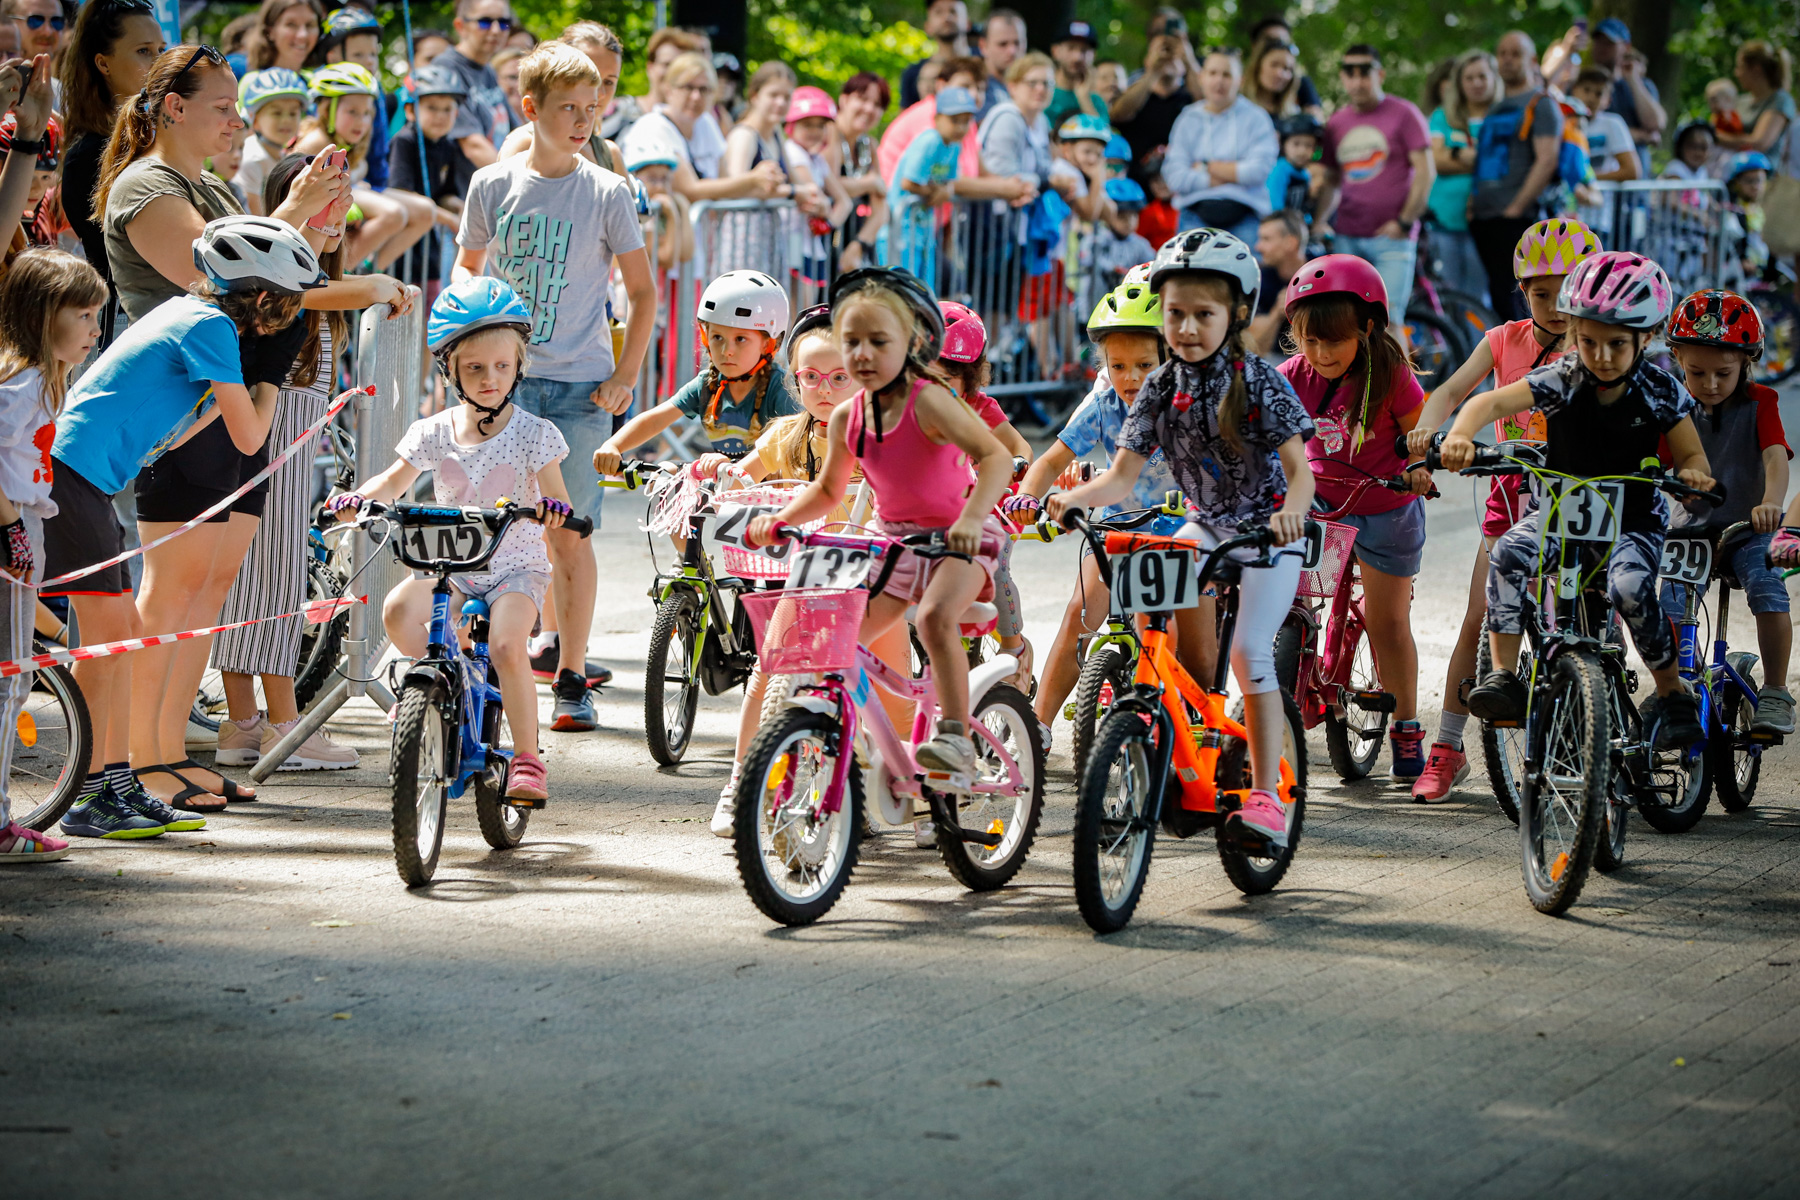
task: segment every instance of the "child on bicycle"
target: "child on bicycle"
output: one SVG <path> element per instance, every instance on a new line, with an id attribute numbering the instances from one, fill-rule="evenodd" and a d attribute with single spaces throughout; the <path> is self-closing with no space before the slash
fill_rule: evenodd
<path id="1" fill-rule="evenodd" d="M 52 498 L 53 474 L 50 449 L 71 369 L 84 360 L 99 337 L 98 314 L 109 295 L 97 270 L 71 254 L 49 249 L 27 251 L 15 259 L 0 287 L 0 572 L 0 660 L 15 660 L 31 655 L 38 605 L 35 583 L 43 580 L 43 521 L 58 511 Z M 46 863 L 67 857 L 70 843 L 15 823 L 9 811 L 12 760 L 21 745 L 14 733 L 35 678 L 28 672 L 0 679 L 0 728 L 8 732 L 0 744 L 0 864 Z M 92 792 L 101 790 L 104 777 L 90 776 Z"/>
<path id="2" fill-rule="evenodd" d="M 864 268 L 838 277 L 830 293 L 833 326 L 846 366 L 862 390 L 831 415 L 826 456 L 819 478 L 778 515 L 753 521 L 748 532 L 753 544 L 767 544 L 779 524 L 800 524 L 824 516 L 842 499 L 857 462 L 875 491 L 876 526 L 891 537 L 940 532 L 948 550 L 973 559 L 943 558 L 927 575 L 918 556 L 903 552 L 883 593 L 871 598 L 860 636 L 865 645 L 901 620 L 908 605 L 917 603 L 916 629 L 931 662 L 941 716 L 935 736 L 915 749 L 916 760 L 927 769 L 967 774 L 975 767 L 975 752 L 969 735 L 968 664 L 960 633 L 960 614 L 990 589 L 1005 532 L 992 511 L 1011 482 L 1011 461 L 1005 449 L 973 410 L 943 385 L 936 363 L 944 336 L 942 315 L 932 294 L 911 273 L 895 268 Z M 968 463 L 977 467 L 972 486 Z"/>
<path id="3" fill-rule="evenodd" d="M 1122 284 L 1098 303 L 1088 322 L 1088 337 L 1101 349 L 1105 384 L 1086 397 L 1045 452 L 1030 468 L 1017 493 L 1002 508 L 1029 521 L 1054 483 L 1073 488 L 1080 483 L 1079 473 L 1068 470 L 1079 457 L 1102 448 L 1110 460 L 1118 456 L 1118 436 L 1146 379 L 1167 358 L 1161 335 L 1161 304 L 1146 280 Z M 1078 579 L 1045 664 L 1033 705 L 1047 746 L 1055 716 L 1077 683 L 1080 667 L 1076 651 L 1081 638 L 1098 630 L 1111 602 L 1096 560 L 1084 553 Z M 1158 448 L 1148 458 L 1125 502 L 1094 509 L 1093 518 L 1098 521 L 1125 511 L 1162 505 L 1168 492 L 1180 489 L 1164 455 Z M 1145 528 L 1163 536 L 1177 533 L 1182 521 L 1162 515 Z"/>
<path id="4" fill-rule="evenodd" d="M 1586 258 L 1564 281 L 1557 307 L 1570 318 L 1576 353 L 1534 369 L 1523 379 L 1468 402 L 1439 450 L 1444 468 L 1458 471 L 1473 461 L 1472 434 L 1488 423 L 1535 408 L 1545 419 L 1547 469 L 1578 478 L 1637 474 L 1644 458 L 1655 458 L 1663 436 L 1684 484 L 1705 491 L 1713 486 L 1707 458 L 1690 415 L 1695 402 L 1671 375 L 1644 361 L 1644 350 L 1669 315 L 1674 301 L 1667 277 L 1656 263 L 1635 253 L 1605 252 Z M 1626 483 L 1608 570 L 1607 589 L 1654 681 L 1656 694 L 1641 713 L 1647 728 L 1657 728 L 1658 748 L 1689 744 L 1703 737 L 1694 698 L 1683 688 L 1677 672 L 1672 631 L 1658 599 L 1657 576 L 1669 510 L 1660 492 L 1649 482 Z M 1487 616 L 1493 668 L 1470 693 L 1468 710 L 1482 720 L 1517 721 L 1525 716 L 1527 686 L 1509 666 L 1518 662 L 1526 591 L 1541 562 L 1554 563 L 1559 558 L 1555 544 L 1541 545 L 1542 506 L 1501 537 L 1491 551 L 1487 593 Z"/>
<path id="5" fill-rule="evenodd" d="M 1161 302 L 1164 336 L 1173 357 L 1148 376 L 1117 438 L 1118 452 L 1106 472 L 1091 482 L 1047 500 L 1048 515 L 1058 519 L 1068 509 L 1126 501 L 1155 451 L 1161 450 L 1196 514 L 1182 533 L 1211 546 L 1236 535 L 1239 521 L 1267 521 L 1278 547 L 1297 551 L 1315 488 L 1304 445 L 1316 430 L 1283 375 L 1255 353 L 1246 336 L 1261 283 L 1258 263 L 1243 241 L 1216 229 L 1182 232 L 1161 246 L 1151 267 L 1150 286 Z M 1271 567 L 1244 571 L 1240 587 L 1239 627 L 1232 652 L 1233 671 L 1246 698 L 1253 791 L 1232 817 L 1281 848 L 1287 845 L 1289 813 L 1277 794 L 1284 719 L 1272 643 L 1297 590 L 1301 562 L 1296 554 L 1283 554 Z M 1191 616 L 1182 639 L 1208 636 Z"/>
<path id="6" fill-rule="evenodd" d="M 1464 364 L 1430 394 L 1407 442 L 1412 461 L 1421 461 L 1434 434 L 1490 372 L 1496 388 L 1510 384 L 1565 352 L 1570 319 L 1556 307 L 1563 280 L 1580 262 L 1602 250 L 1599 240 L 1585 224 L 1570 217 L 1540 221 L 1523 234 L 1513 254 L 1513 272 L 1526 301 L 1530 316 L 1489 329 Z M 1530 502 L 1518 476 L 1495 476 L 1492 480 L 1480 528 L 1482 542 L 1475 556 L 1465 614 L 1449 662 L 1438 731 L 1424 769 L 1413 788 L 1413 799 L 1426 803 L 1443 799 L 1470 772 L 1462 736 L 1469 715 L 1463 697 L 1464 686 L 1473 686 L 1478 642 L 1484 626 L 1488 557 L 1494 542 L 1517 522 Z M 1531 410 L 1497 420 L 1493 431 L 1498 441 L 1542 443 L 1544 436 L 1543 414 Z"/>
<path id="7" fill-rule="evenodd" d="M 1387 290 L 1377 269 L 1354 255 L 1332 254 L 1305 263 L 1287 287 L 1284 308 L 1291 330 L 1287 341 L 1299 351 L 1279 366 L 1318 430 L 1307 446 L 1321 507 L 1340 510 L 1368 478 L 1396 476 L 1406 466 L 1394 443 L 1417 424 L 1424 396 L 1401 342 L 1389 327 Z M 1391 780 L 1410 784 L 1424 771 L 1423 730 L 1417 719 L 1417 654 L 1410 623 L 1413 580 L 1420 568 L 1426 529 L 1421 496 L 1431 490 L 1430 473 L 1420 469 L 1408 476 L 1414 494 L 1398 494 L 1381 487 L 1365 487 L 1352 508 L 1333 519 L 1356 528 L 1355 553 L 1360 566 L 1365 626 L 1384 690 L 1395 698 L 1394 720 L 1390 730 Z"/>
<path id="8" fill-rule="evenodd" d="M 1677 305 L 1665 338 L 1682 370 L 1684 386 L 1700 407 L 1693 420 L 1712 473 L 1726 489 L 1726 501 L 1716 508 L 1692 500 L 1674 509 L 1670 533 L 1717 539 L 1730 525 L 1750 521 L 1755 536 L 1735 544 L 1730 565 L 1754 617 L 1765 680 L 1758 697 L 1752 730 L 1788 734 L 1795 731 L 1795 700 L 1785 685 L 1792 644 L 1789 597 L 1781 574 L 1765 561 L 1782 518 L 1792 452 L 1785 441 L 1776 391 L 1749 381 L 1750 366 L 1763 352 L 1763 324 L 1754 304 L 1742 297 L 1720 289 L 1696 292 Z M 1665 606 L 1672 620 L 1683 612 L 1677 590 L 1672 584 L 1664 592 Z"/>
<path id="9" fill-rule="evenodd" d="M 486 600 L 490 611 L 490 651 L 515 749 L 506 796 L 518 807 L 542 808 L 548 799 L 546 766 L 538 753 L 538 705 L 527 645 L 550 585 L 551 570 L 544 530 L 559 527 L 572 510 L 559 466 L 569 450 L 555 424 L 520 409 L 511 402 L 527 367 L 527 341 L 533 324 L 529 309 L 506 282 L 482 275 L 446 287 L 432 306 L 426 342 L 460 404 L 415 422 L 397 443 L 395 463 L 355 491 L 333 498 L 331 507 L 341 520 L 352 520 L 363 503 L 406 497 L 421 472 L 433 472 L 434 497 L 439 503 L 490 506 L 505 498 L 536 509 L 537 521 L 512 525 L 484 572 L 451 575 L 452 587 L 461 595 Z M 383 613 L 384 626 L 398 651 L 414 659 L 423 656 L 432 613 L 434 580 L 420 576 L 404 581 L 389 594 Z"/>
<path id="10" fill-rule="evenodd" d="M 938 302 L 945 325 L 944 341 L 938 364 L 952 391 L 980 416 L 1017 465 L 1020 459 L 1028 464 L 1034 456 L 1030 445 L 1011 423 L 997 401 L 982 390 L 990 382 L 991 368 L 986 356 L 986 327 L 974 310 L 954 301 Z M 1003 543 L 995 575 L 996 635 L 1002 652 L 1016 656 L 1019 670 L 1008 681 L 1029 696 L 1033 674 L 1033 649 L 1023 634 L 1022 604 L 1010 570 L 1012 546 L 1010 538 Z"/>
<path id="11" fill-rule="evenodd" d="M 787 374 L 774 361 L 790 322 L 787 292 L 773 279 L 758 271 L 730 271 L 712 280 L 704 290 L 695 315 L 709 355 L 707 369 L 664 402 L 624 423 L 595 453 L 592 466 L 602 476 L 618 474 L 624 454 L 655 437 L 684 416 L 701 419 L 713 455 L 702 455 L 698 461 L 701 473 L 709 478 L 723 462 L 742 459 L 752 451 L 765 426 L 777 418 L 804 413 L 790 389 Z"/>

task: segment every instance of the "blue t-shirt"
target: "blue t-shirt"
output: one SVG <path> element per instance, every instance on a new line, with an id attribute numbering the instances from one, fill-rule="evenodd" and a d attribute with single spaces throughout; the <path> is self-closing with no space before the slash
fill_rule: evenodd
<path id="1" fill-rule="evenodd" d="M 902 180 L 921 185 L 941 184 L 956 179 L 961 145 L 947 145 L 933 126 L 920 132 L 909 144 L 898 162 L 888 196 L 889 207 L 898 211 L 919 205 L 920 197 L 900 186 Z"/>
<path id="2" fill-rule="evenodd" d="M 128 327 L 73 388 L 57 421 L 52 454 L 107 495 L 122 491 L 145 466 L 159 457 L 214 405 L 213 382 L 243 384 L 236 324 L 214 305 L 185 294 L 165 301 Z"/>
<path id="3" fill-rule="evenodd" d="M 707 419 L 706 411 L 718 386 L 705 387 L 705 374 L 691 380 L 674 394 L 670 401 L 685 415 L 701 419 L 713 450 L 738 459 L 750 452 L 766 426 L 777 418 L 805 411 L 789 389 L 787 372 L 777 367 L 771 370 L 758 412 L 756 394 L 749 394 L 740 402 L 733 402 L 728 391 L 711 420 Z"/>
<path id="4" fill-rule="evenodd" d="M 1109 461 L 1116 456 L 1118 437 L 1129 410 L 1114 388 L 1096 386 L 1073 412 L 1057 439 L 1079 457 L 1099 448 L 1104 449 Z M 1099 519 L 1163 504 L 1167 492 L 1180 489 L 1161 449 L 1157 449 L 1147 459 L 1128 501 L 1098 509 L 1095 515 Z M 1179 518 L 1164 516 L 1154 520 L 1147 528 L 1158 534 L 1173 536 L 1184 522 Z"/>

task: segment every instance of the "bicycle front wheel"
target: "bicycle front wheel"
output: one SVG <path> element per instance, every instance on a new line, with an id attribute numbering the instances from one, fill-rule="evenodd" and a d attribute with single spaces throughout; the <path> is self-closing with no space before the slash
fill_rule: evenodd
<path id="1" fill-rule="evenodd" d="M 72 674 L 62 666 L 39 670 L 28 677 L 30 690 L 11 735 L 15 740 L 10 772 L 6 783 L 16 822 L 37 831 L 48 831 L 71 807 L 86 774 L 92 751 L 92 723 L 85 699 Z"/>
<path id="2" fill-rule="evenodd" d="M 1078 679 L 1073 704 L 1071 750 L 1075 777 L 1080 780 L 1093 745 L 1097 726 L 1114 700 L 1130 687 L 1136 667 L 1123 645 L 1114 643 L 1100 647 L 1088 656 Z"/>
<path id="3" fill-rule="evenodd" d="M 1129 924 L 1147 880 L 1155 839 L 1153 772 L 1158 752 L 1154 743 L 1153 726 L 1137 713 L 1113 711 L 1102 720 L 1079 784 L 1073 836 L 1073 873 L 1078 908 L 1085 922 L 1098 933 L 1114 933 Z"/>
<path id="4" fill-rule="evenodd" d="M 1495 798 L 1502 812 L 1515 826 L 1519 823 L 1520 803 L 1525 757 L 1525 732 L 1523 726 L 1497 727 L 1491 721 L 1480 720 L 1480 738 L 1486 769 Z M 1485 619 L 1478 642 L 1475 678 L 1480 681 L 1491 671 L 1493 666 Z"/>
<path id="5" fill-rule="evenodd" d="M 450 755 L 457 742 L 457 731 L 433 696 L 421 687 L 403 689 L 394 726 L 390 774 L 394 854 L 398 873 L 410 888 L 430 883 L 438 862 L 444 830 L 451 765 Z"/>
<path id="6" fill-rule="evenodd" d="M 985 693 L 973 717 L 976 764 L 974 782 L 978 785 L 1003 783 L 1010 777 L 1001 753 L 1017 767 L 1021 785 L 1016 795 L 975 791 L 961 798 L 956 820 L 958 827 L 1000 838 L 993 847 L 953 837 L 940 826 L 937 842 L 950 874 L 972 891 L 992 891 L 1008 883 L 1023 866 L 1037 831 L 1042 804 L 1044 781 L 1044 755 L 1034 712 L 1025 696 L 1012 685 L 996 684 Z"/>
<path id="7" fill-rule="evenodd" d="M 803 709 L 787 709 L 778 721 L 764 725 L 747 749 L 735 796 L 734 849 L 739 875 L 754 905 L 769 918 L 787 926 L 806 925 L 825 915 L 840 897 L 856 865 L 863 829 L 863 773 L 852 762 L 844 795 L 835 811 L 824 811 L 836 760 L 830 747 L 841 740 L 837 718 Z"/>
<path id="8" fill-rule="evenodd" d="M 654 759 L 663 767 L 680 763 L 691 738 L 700 685 L 694 671 L 696 642 L 701 635 L 697 596 L 690 592 L 678 589 L 660 603 L 651 634 L 645 672 L 645 723 L 647 743 Z"/>
<path id="9" fill-rule="evenodd" d="M 1521 832 L 1524 883 L 1529 900 L 1538 911 L 1554 915 L 1567 910 L 1579 896 L 1594 858 L 1603 806 L 1607 803 L 1611 772 L 1606 684 L 1603 667 L 1586 651 L 1565 651 L 1554 660 L 1546 693 L 1534 701 L 1531 723 L 1541 729 L 1543 768 L 1539 779 L 1528 779 L 1522 795 Z"/>

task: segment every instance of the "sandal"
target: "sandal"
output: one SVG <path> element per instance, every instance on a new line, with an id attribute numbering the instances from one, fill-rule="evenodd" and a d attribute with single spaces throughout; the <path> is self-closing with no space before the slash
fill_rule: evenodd
<path id="1" fill-rule="evenodd" d="M 213 768 L 207 768 L 190 757 L 172 765 L 179 768 L 203 770 L 210 770 L 220 778 L 221 786 L 215 794 L 222 794 L 229 803 L 245 803 L 258 801 L 258 793 L 245 791 L 243 787 Z"/>
<path id="2" fill-rule="evenodd" d="M 139 779 L 148 774 L 168 774 L 178 779 L 184 786 L 183 790 L 164 803 L 177 810 L 200 813 L 218 813 L 226 808 L 227 800 L 219 796 L 217 804 L 192 802 L 191 797 L 216 795 L 186 779 L 169 764 L 160 764 L 134 769 L 134 773 Z"/>

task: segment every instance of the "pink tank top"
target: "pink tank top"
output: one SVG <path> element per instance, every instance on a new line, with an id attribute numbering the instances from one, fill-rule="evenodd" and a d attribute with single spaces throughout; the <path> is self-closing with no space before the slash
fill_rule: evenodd
<path id="1" fill-rule="evenodd" d="M 929 440 L 916 419 L 915 400 L 926 380 L 916 380 L 899 417 L 877 442 L 874 429 L 863 430 L 867 392 L 859 392 L 854 398 L 847 431 L 853 453 L 862 440 L 860 460 L 865 477 L 874 487 L 876 512 L 882 522 L 937 528 L 948 527 L 960 518 L 970 487 L 970 476 L 962 450 L 952 443 L 940 445 Z"/>
<path id="2" fill-rule="evenodd" d="M 1533 369 L 1560 357 L 1560 352 L 1546 353 L 1535 337 L 1533 323 L 1529 318 L 1506 323 L 1486 331 L 1485 336 L 1495 364 L 1494 373 L 1495 387 L 1502 387 L 1520 380 Z M 1532 408 L 1495 422 L 1495 434 L 1499 440 L 1527 440 L 1541 442 L 1547 440 L 1543 415 Z"/>

